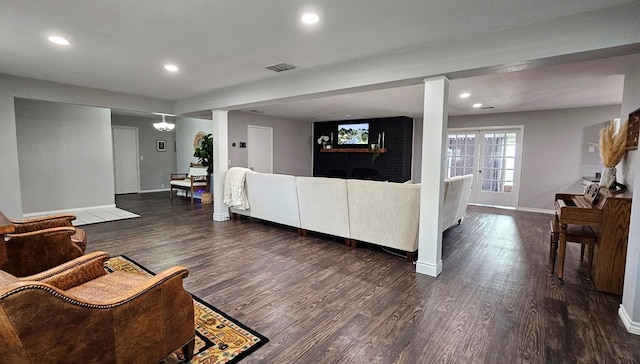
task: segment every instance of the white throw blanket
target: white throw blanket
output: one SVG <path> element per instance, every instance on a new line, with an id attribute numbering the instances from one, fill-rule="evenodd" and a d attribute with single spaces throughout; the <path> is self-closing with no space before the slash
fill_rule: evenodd
<path id="1" fill-rule="evenodd" d="M 233 167 L 228 170 L 225 176 L 224 187 L 224 192 L 223 203 L 230 207 L 233 207 L 239 210 L 249 210 L 249 205 L 245 186 L 246 174 L 247 173 L 252 171 L 250 169 L 239 167 Z"/>

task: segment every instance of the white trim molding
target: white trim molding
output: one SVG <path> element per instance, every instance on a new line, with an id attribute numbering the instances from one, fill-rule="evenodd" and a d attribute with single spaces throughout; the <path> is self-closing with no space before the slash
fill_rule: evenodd
<path id="1" fill-rule="evenodd" d="M 442 260 L 441 260 L 435 265 L 420 261 L 416 261 L 416 272 L 419 273 L 427 275 L 433 277 L 437 277 L 442 271 Z"/>
<path id="2" fill-rule="evenodd" d="M 632 321 L 632 320 L 626 311 L 623 305 L 620 305 L 618 313 L 625 327 L 629 333 L 636 335 L 640 335 L 640 322 L 636 322 Z"/>
<path id="3" fill-rule="evenodd" d="M 213 216 L 213 220 L 216 221 L 226 221 L 230 219 L 230 217 L 228 213 L 214 213 Z"/>
<path id="4" fill-rule="evenodd" d="M 71 208 L 62 210 L 42 211 L 43 212 L 27 213 L 23 214 L 23 218 L 28 218 L 37 217 L 45 215 L 50 215 L 66 213 L 84 212 L 82 211 L 101 209 L 116 208 L 116 204 L 108 204 L 110 205 L 105 205 L 91 206 L 79 208 Z"/>

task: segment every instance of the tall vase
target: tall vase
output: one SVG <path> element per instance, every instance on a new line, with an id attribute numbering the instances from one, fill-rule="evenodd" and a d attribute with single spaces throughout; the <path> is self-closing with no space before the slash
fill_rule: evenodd
<path id="1" fill-rule="evenodd" d="M 614 167 L 605 167 L 603 170 L 600 181 L 600 186 L 606 188 L 610 188 L 614 186 L 615 186 L 616 180 L 616 168 Z"/>

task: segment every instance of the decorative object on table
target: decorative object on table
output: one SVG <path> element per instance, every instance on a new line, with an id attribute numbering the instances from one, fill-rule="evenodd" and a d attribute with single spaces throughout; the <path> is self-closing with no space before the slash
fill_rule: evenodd
<path id="1" fill-rule="evenodd" d="M 629 114 L 629 118 L 627 124 L 627 129 L 626 150 L 634 150 L 638 149 L 639 138 L 640 130 L 640 108 Z"/>
<path id="2" fill-rule="evenodd" d="M 378 144 L 372 144 L 372 155 L 371 160 L 372 164 L 373 164 L 380 154 L 380 149 Z"/>
<path id="3" fill-rule="evenodd" d="M 330 147 L 328 148 L 327 147 L 329 140 L 330 142 L 330 137 L 325 135 L 322 135 L 318 138 L 317 143 L 323 146 L 322 147 L 323 149 L 330 149 Z"/>
<path id="4" fill-rule="evenodd" d="M 616 127 L 615 122 L 613 119 L 609 124 L 600 130 L 600 134 L 599 147 L 601 160 L 604 166 L 600 182 L 600 186 L 606 188 L 611 188 L 616 186 L 616 165 L 620 162 L 626 151 L 627 122 L 620 125 L 620 129 L 616 132 Z"/>
<path id="5" fill-rule="evenodd" d="M 268 339 L 220 310 L 208 304 L 192 294 L 194 307 L 194 315 L 196 331 L 194 356 L 189 363 L 236 363 L 266 343 Z M 150 271 L 136 262 L 124 256 L 115 256 L 105 262 L 105 268 L 108 272 L 121 271 L 151 276 L 155 275 Z M 175 364 L 184 362 L 182 351 L 178 350 L 159 362 L 162 364 Z"/>

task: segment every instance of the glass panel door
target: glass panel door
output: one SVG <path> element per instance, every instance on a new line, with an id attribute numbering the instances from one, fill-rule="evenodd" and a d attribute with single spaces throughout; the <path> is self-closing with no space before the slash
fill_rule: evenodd
<path id="1" fill-rule="evenodd" d="M 448 135 L 448 141 L 446 177 L 450 177 L 472 173 L 475 177 L 470 202 L 480 204 L 500 206 L 517 207 L 519 195 L 520 162 L 522 145 L 522 126 L 517 128 L 469 130 L 460 130 L 450 129 Z"/>

